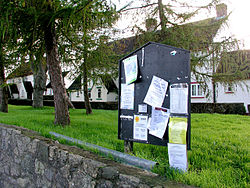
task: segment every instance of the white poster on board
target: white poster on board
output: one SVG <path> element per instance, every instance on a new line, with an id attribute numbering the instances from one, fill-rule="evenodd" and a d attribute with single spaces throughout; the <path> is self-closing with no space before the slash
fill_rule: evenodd
<path id="1" fill-rule="evenodd" d="M 138 74 L 138 70 L 137 55 L 136 55 L 129 57 L 123 60 L 125 76 L 126 84 L 130 84 L 134 82 L 135 81 L 136 81 Z"/>
<path id="2" fill-rule="evenodd" d="M 169 119 L 169 114 L 170 116 L 169 109 L 164 108 L 152 107 L 152 111 L 151 120 L 148 128 L 149 130 L 149 134 L 150 134 L 162 139 L 165 133 Z"/>
<path id="3" fill-rule="evenodd" d="M 153 76 L 152 80 L 145 98 L 143 102 L 154 107 L 161 107 L 164 100 L 168 85 L 168 82 L 156 76 Z"/>
<path id="4" fill-rule="evenodd" d="M 188 112 L 188 84 L 186 83 L 177 83 L 175 84 L 171 84 L 170 87 L 170 113 L 174 113 L 187 114 Z"/>
<path id="5" fill-rule="evenodd" d="M 125 84 L 121 84 L 121 100 L 120 107 L 121 109 L 134 110 L 134 84 L 127 85 Z"/>
<path id="6" fill-rule="evenodd" d="M 147 104 L 138 104 L 138 113 L 147 113 Z"/>
<path id="7" fill-rule="evenodd" d="M 147 127 L 148 117 L 149 116 L 141 115 L 134 115 L 134 122 L 133 137 L 134 139 L 147 141 L 148 137 Z"/>

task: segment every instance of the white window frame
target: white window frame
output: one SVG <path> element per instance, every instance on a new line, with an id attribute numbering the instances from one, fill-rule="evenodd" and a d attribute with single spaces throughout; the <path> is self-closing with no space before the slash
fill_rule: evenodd
<path id="1" fill-rule="evenodd" d="M 202 97 L 203 99 L 204 95 L 204 92 L 202 87 L 201 84 L 197 83 L 191 83 L 191 97 L 195 98 L 196 97 L 200 97 L 198 98 Z M 193 88 L 195 88 L 195 93 L 193 92 Z"/>

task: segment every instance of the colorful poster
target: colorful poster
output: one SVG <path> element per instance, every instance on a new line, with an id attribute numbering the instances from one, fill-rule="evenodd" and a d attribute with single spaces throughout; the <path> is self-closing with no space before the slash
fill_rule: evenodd
<path id="1" fill-rule="evenodd" d="M 134 139 L 147 141 L 148 137 L 147 125 L 148 117 L 149 116 L 141 115 L 134 115 L 134 122 L 133 137 Z"/>
<path id="2" fill-rule="evenodd" d="M 134 110 L 134 84 L 127 85 L 125 84 L 121 84 L 121 99 L 120 108 L 123 109 Z"/>
<path id="3" fill-rule="evenodd" d="M 187 146 L 184 144 L 176 144 L 168 143 L 168 152 L 170 168 L 171 167 L 181 170 L 185 172 L 188 170 L 187 150 Z"/>
<path id="4" fill-rule="evenodd" d="M 169 143 L 182 144 L 186 144 L 186 140 L 187 126 L 187 118 L 185 117 L 170 117 L 169 126 Z"/>
<path id="5" fill-rule="evenodd" d="M 137 80 L 138 72 L 138 66 L 137 59 L 137 55 L 135 55 L 130 57 L 129 57 L 123 60 L 125 74 L 125 78 L 126 82 L 127 85 L 132 83 Z"/>
<path id="6" fill-rule="evenodd" d="M 143 102 L 154 107 L 161 107 L 165 97 L 168 85 L 168 82 L 156 76 L 153 76 L 152 80 L 145 98 Z"/>
<path id="7" fill-rule="evenodd" d="M 172 84 L 170 87 L 170 113 L 188 114 L 188 84 L 186 83 L 178 83 L 176 84 Z"/>
<path id="8" fill-rule="evenodd" d="M 151 120 L 148 128 L 149 130 L 149 134 L 150 134 L 162 139 L 165 133 L 169 118 L 170 112 L 169 114 L 169 109 L 164 108 L 152 107 L 152 111 Z"/>

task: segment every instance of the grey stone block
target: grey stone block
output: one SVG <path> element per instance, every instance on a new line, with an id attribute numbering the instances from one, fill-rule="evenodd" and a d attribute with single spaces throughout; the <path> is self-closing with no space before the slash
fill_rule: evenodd
<path id="1" fill-rule="evenodd" d="M 101 168 L 101 178 L 109 180 L 113 180 L 117 178 L 118 178 L 119 174 L 118 170 L 116 169 L 118 168 L 112 167 L 103 167 L 105 168 Z"/>
<path id="2" fill-rule="evenodd" d="M 41 161 L 46 163 L 48 162 L 49 152 L 48 148 L 49 148 L 48 144 L 44 143 L 46 142 L 40 141 L 37 143 L 37 158 Z"/>

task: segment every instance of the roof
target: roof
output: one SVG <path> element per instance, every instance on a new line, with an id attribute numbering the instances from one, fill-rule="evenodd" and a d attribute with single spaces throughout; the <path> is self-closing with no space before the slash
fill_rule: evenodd
<path id="1" fill-rule="evenodd" d="M 11 93 L 19 94 L 19 92 L 16 84 L 12 84 L 8 85 L 10 86 Z"/>
<path id="2" fill-rule="evenodd" d="M 110 92 L 114 92 L 118 93 L 118 89 L 115 83 L 114 82 L 114 81 L 110 75 L 106 74 L 104 75 L 102 75 L 101 78 L 102 81 L 109 93 Z"/>
<path id="3" fill-rule="evenodd" d="M 30 64 L 28 61 L 27 63 L 23 63 L 18 66 L 15 70 L 8 75 L 7 79 L 10 79 L 18 77 L 23 77 L 28 76 L 33 74 L 32 70 L 31 69 Z"/>
<path id="4" fill-rule="evenodd" d="M 125 38 L 115 42 L 114 47 L 114 51 L 120 54 L 127 54 L 132 51 L 138 48 L 144 44 L 150 41 L 156 42 L 184 49 L 195 51 L 199 51 L 203 49 L 207 49 L 207 48 L 213 41 L 213 39 L 217 33 L 223 22 L 227 18 L 209 18 L 204 20 L 203 20 L 186 24 L 174 26 L 174 27 L 167 28 L 166 32 L 163 34 L 158 30 L 154 32 L 145 32 L 139 35 L 127 38 Z"/>
<path id="5" fill-rule="evenodd" d="M 33 87 L 30 81 L 25 81 L 23 82 L 26 92 L 31 92 L 32 94 L 33 90 Z"/>
<path id="6" fill-rule="evenodd" d="M 71 71 L 64 71 L 66 72 L 62 72 L 63 79 L 66 75 L 67 77 L 67 74 Z M 49 82 L 46 86 L 46 88 L 52 88 L 51 82 Z"/>
<path id="7" fill-rule="evenodd" d="M 81 78 L 82 78 L 80 74 L 69 87 L 67 90 L 80 90 L 81 88 L 82 83 L 81 82 Z"/>
<path id="8" fill-rule="evenodd" d="M 250 50 L 236 50 L 238 51 L 234 51 L 228 52 L 223 54 L 219 64 L 217 68 L 216 73 L 219 75 L 217 76 L 227 77 L 227 81 L 231 81 L 245 79 L 250 78 Z"/>

